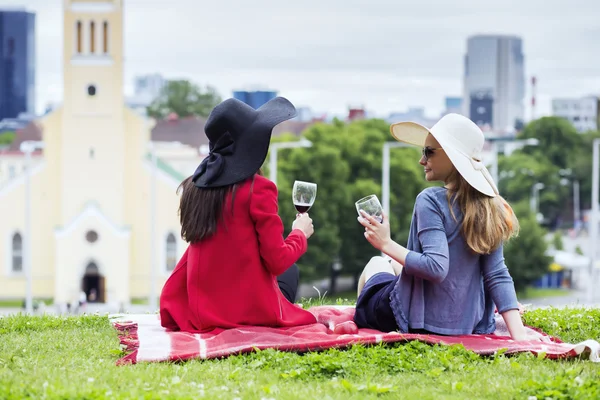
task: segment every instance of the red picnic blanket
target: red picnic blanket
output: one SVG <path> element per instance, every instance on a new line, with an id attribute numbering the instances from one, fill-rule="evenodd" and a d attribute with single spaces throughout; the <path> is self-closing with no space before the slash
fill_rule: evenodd
<path id="1" fill-rule="evenodd" d="M 600 362 L 600 344 L 594 340 L 589 340 L 576 344 L 569 344 L 527 327 L 534 339 L 530 341 L 515 341 L 511 339 L 502 318 L 497 315 L 497 328 L 495 334 L 483 335 L 446 336 L 426 334 L 408 334 L 396 332 L 388 333 L 370 329 L 358 329 L 353 321 L 354 306 L 319 306 L 308 309 L 317 317 L 318 323 L 309 325 L 286 328 L 275 328 L 252 326 L 224 330 L 218 329 L 207 333 L 197 334 L 182 332 L 168 332 L 161 326 L 158 314 L 118 315 L 110 316 L 111 323 L 118 332 L 122 348 L 129 353 L 117 361 L 117 365 L 145 362 L 154 362 L 184 360 L 197 358 L 204 359 L 216 358 L 270 348 L 294 352 L 317 351 L 330 348 L 343 348 L 355 344 L 374 344 L 382 342 L 390 343 L 417 340 L 428 343 L 449 345 L 461 344 L 466 348 L 482 355 L 491 355 L 502 349 L 506 349 L 505 353 L 531 352 L 535 354 L 544 353 L 546 357 L 554 359 L 575 357 L 581 355 L 593 362 Z"/>

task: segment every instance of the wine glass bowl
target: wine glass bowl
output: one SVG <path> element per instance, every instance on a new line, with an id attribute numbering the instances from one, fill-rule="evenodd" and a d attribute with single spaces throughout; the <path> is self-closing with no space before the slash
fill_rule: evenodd
<path id="1" fill-rule="evenodd" d="M 317 184 L 311 182 L 299 181 L 295 181 L 293 186 L 292 197 L 294 205 L 299 214 L 306 213 L 312 206 L 316 198 L 317 188 Z"/>
<path id="2" fill-rule="evenodd" d="M 357 201 L 355 204 L 358 215 L 361 216 L 360 210 L 362 210 L 369 215 L 378 219 L 380 223 L 383 222 L 383 210 L 380 202 L 376 195 L 369 195 Z"/>

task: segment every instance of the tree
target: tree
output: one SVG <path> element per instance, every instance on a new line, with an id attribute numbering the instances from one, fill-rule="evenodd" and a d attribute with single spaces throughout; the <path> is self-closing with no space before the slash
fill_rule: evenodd
<path id="1" fill-rule="evenodd" d="M 580 199 L 582 209 L 587 209 L 591 208 L 592 165 L 593 157 L 592 147 L 594 139 L 600 138 L 600 131 L 589 131 L 581 135 L 582 144 L 575 152 L 574 162 L 571 166 L 572 174 L 571 179 L 577 179 L 580 183 Z"/>
<path id="2" fill-rule="evenodd" d="M 532 214 L 523 211 L 527 209 L 526 204 L 522 204 L 519 211 L 519 207 L 515 207 L 517 214 L 521 213 L 519 220 L 521 229 L 518 237 L 514 238 L 507 243 L 504 248 L 505 261 L 512 277 L 517 291 L 521 291 L 547 272 L 552 259 L 546 253 L 548 245 L 545 239 L 545 231 L 537 222 Z"/>
<path id="3" fill-rule="evenodd" d="M 310 212 L 315 224 L 315 235 L 310 240 L 309 251 L 300 261 L 303 277 L 323 277 L 329 274 L 335 279 L 335 274 L 331 267 L 338 258 L 343 266 L 342 273 L 357 278 L 369 259 L 379 253 L 364 239 L 364 230 L 356 220 L 358 215 L 354 203 L 365 195 L 376 194 L 381 200 L 381 164 L 383 143 L 390 138 L 388 124 L 381 120 L 363 120 L 347 124 L 335 119 L 331 124 L 317 124 L 306 130 L 303 135 L 314 144 L 308 149 L 279 150 L 278 185 L 280 196 L 280 214 L 287 225 L 291 225 L 295 212 L 291 200 L 291 190 L 294 180 L 308 180 L 318 183 L 317 200 Z M 391 211 L 392 237 L 405 245 L 415 198 L 419 191 L 425 186 L 417 149 L 404 148 L 391 150 Z M 290 135 L 281 140 L 298 140 Z"/>
<path id="4" fill-rule="evenodd" d="M 533 156 L 522 151 L 517 151 L 509 156 L 500 158 L 499 168 L 502 172 L 499 187 L 500 192 L 510 203 L 523 202 L 529 203 L 532 196 L 532 186 L 538 182 L 544 184 L 544 188 L 539 193 L 539 210 L 549 221 L 555 221 L 564 211 L 564 204 L 569 198 L 569 188 L 561 184 L 560 168 L 552 164 L 545 158 L 537 155 Z"/>
<path id="5" fill-rule="evenodd" d="M 212 86 L 207 86 L 204 90 L 187 80 L 173 80 L 168 82 L 162 90 L 158 98 L 153 101 L 147 108 L 147 112 L 149 116 L 157 119 L 165 119 L 169 114 L 174 113 L 180 117 L 196 116 L 207 117 L 215 106 L 221 102 L 221 98 Z"/>
<path id="6" fill-rule="evenodd" d="M 0 146 L 5 145 L 10 145 L 16 137 L 16 133 L 12 131 L 8 131 L 6 132 L 0 133 Z"/>
<path id="7" fill-rule="evenodd" d="M 279 213 L 284 223 L 286 234 L 290 231 L 296 212 L 292 202 L 292 188 L 294 180 L 300 180 L 318 183 L 316 202 L 309 212 L 314 222 L 315 228 L 315 234 L 310 238 L 308 251 L 298 262 L 304 280 L 327 276 L 333 262 L 339 253 L 341 243 L 339 222 L 340 216 L 340 205 L 349 202 L 347 187 L 344 183 L 348 181 L 349 171 L 347 163 L 342 159 L 340 149 L 328 143 L 327 137 L 336 136 L 337 127 L 329 124 L 318 124 L 310 127 L 305 133 L 306 137 L 314 144 L 308 149 L 280 149 L 278 159 L 278 169 Z"/>
<path id="8" fill-rule="evenodd" d="M 538 146 L 529 146 L 524 148 L 523 152 L 538 158 L 547 160 L 553 165 L 559 169 L 567 169 L 575 160 L 577 152 L 583 143 L 581 136 L 570 122 L 562 118 L 556 117 L 544 117 L 533 121 L 526 126 L 519 136 L 520 139 L 531 138 L 536 138 L 540 141 Z"/>

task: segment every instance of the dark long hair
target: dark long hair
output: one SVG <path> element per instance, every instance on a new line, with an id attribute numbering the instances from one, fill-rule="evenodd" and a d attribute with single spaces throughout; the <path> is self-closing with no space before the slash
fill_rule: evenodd
<path id="1" fill-rule="evenodd" d="M 232 197 L 231 202 L 231 212 L 233 212 L 233 205 L 237 188 L 242 182 L 227 186 L 215 188 L 200 188 L 196 187 L 191 176 L 182 181 L 177 190 L 177 194 L 181 193 L 180 199 L 179 214 L 181 226 L 181 235 L 182 239 L 189 243 L 198 242 L 215 234 L 218 226 L 222 220 L 227 198 L 230 193 Z M 258 170 L 257 174 L 262 175 L 262 170 Z"/>

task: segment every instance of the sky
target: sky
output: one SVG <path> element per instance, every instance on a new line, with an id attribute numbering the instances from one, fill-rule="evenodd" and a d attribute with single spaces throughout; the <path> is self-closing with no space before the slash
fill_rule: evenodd
<path id="1" fill-rule="evenodd" d="M 493 1 L 469 0 L 306 0 L 300 1 L 248 0 L 123 0 L 125 4 L 124 25 L 126 95 L 133 93 L 133 76 L 158 73 L 169 79 L 189 79 L 202 86 L 211 84 L 224 98 L 232 96 L 232 90 L 252 88 L 274 89 L 300 107 L 306 106 L 318 113 L 343 116 L 351 106 L 365 107 L 372 115 L 383 116 L 412 107 L 425 107 L 429 116 L 438 116 L 444 110 L 444 96 L 462 96 L 463 61 L 468 36 L 479 34 L 506 34 L 522 36 L 523 41 L 527 83 L 534 74 L 537 78 L 537 116 L 551 114 L 551 98 L 600 95 L 600 0 L 515 0 Z M 41 112 L 48 103 L 59 103 L 62 98 L 62 0 L 0 0 L 0 8 L 21 7 L 36 13 L 36 95 L 37 111 Z M 530 84 L 525 99 L 526 117 L 530 116 Z"/>

